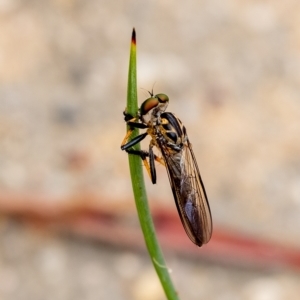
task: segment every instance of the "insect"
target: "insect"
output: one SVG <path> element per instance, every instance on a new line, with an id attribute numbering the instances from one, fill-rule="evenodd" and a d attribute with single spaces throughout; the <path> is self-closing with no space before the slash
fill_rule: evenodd
<path id="1" fill-rule="evenodd" d="M 124 118 L 129 128 L 120 148 L 128 153 L 140 156 L 154 185 L 156 182 L 156 177 L 155 160 L 166 167 L 174 198 L 181 221 L 186 232 L 191 241 L 199 247 L 206 243 L 210 240 L 212 232 L 212 221 L 210 209 L 205 189 L 202 181 L 197 163 L 185 127 L 179 119 L 172 112 L 165 112 L 169 102 L 169 97 L 164 94 L 158 94 L 154 96 L 153 93 L 149 92 L 151 97 L 145 100 L 142 104 L 136 117 L 124 112 Z M 151 138 L 148 151 L 134 149 L 134 146 L 144 139 L 148 134 Z M 131 139 L 130 138 L 134 128 L 145 129 L 147 131 Z M 160 157 L 154 154 L 153 147 L 157 147 L 163 157 Z"/>

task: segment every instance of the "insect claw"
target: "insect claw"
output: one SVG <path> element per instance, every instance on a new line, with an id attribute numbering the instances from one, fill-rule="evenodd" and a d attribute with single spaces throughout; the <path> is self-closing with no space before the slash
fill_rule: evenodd
<path id="1" fill-rule="evenodd" d="M 125 109 L 125 111 L 123 113 L 125 122 L 127 122 L 135 118 L 131 115 L 132 114 L 127 113 L 127 109 Z"/>

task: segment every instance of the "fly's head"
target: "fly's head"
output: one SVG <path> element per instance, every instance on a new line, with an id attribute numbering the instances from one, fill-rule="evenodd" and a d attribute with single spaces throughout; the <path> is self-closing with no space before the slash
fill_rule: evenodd
<path id="1" fill-rule="evenodd" d="M 163 94 L 158 94 L 154 96 L 151 93 L 151 97 L 145 100 L 142 104 L 139 112 L 141 121 L 146 124 L 151 125 L 156 124 L 158 123 L 160 119 L 160 115 L 165 111 L 167 107 L 169 102 L 169 98 L 167 95 Z"/>

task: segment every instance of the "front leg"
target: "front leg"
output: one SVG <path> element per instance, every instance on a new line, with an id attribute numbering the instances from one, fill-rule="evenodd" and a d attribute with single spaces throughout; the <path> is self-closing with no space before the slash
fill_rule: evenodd
<path id="1" fill-rule="evenodd" d="M 134 117 L 130 114 L 126 112 L 126 109 L 123 113 L 125 122 L 127 122 L 133 119 L 139 119 L 136 117 L 137 118 Z"/>
<path id="2" fill-rule="evenodd" d="M 140 122 L 139 121 L 138 117 L 134 117 L 130 114 L 129 114 L 125 111 L 123 112 L 124 118 L 124 119 L 129 127 L 129 129 L 124 138 L 121 144 L 121 149 L 124 150 L 128 149 L 136 144 L 142 140 L 146 137 L 147 133 L 142 134 L 136 137 L 129 142 L 128 141 L 133 132 L 135 128 L 140 129 L 145 129 L 149 127 L 145 124 Z"/>

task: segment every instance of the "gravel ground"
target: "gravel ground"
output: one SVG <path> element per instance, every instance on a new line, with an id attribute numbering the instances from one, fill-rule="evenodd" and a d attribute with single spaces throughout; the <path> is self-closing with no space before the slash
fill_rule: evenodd
<path id="1" fill-rule="evenodd" d="M 1 240 L 0 253 L 0 299 L 5 300 L 27 300 L 38 299 L 77 300 L 109 299 L 156 300 L 165 299 L 159 283 L 148 257 L 142 253 L 121 249 L 111 248 L 103 244 L 66 235 L 59 236 L 31 228 L 25 227 L 16 222 L 7 221 L 1 223 L 0 236 Z M 167 263 L 181 299 L 234 300 L 242 299 L 249 300 L 276 300 L 285 299 L 294 300 L 299 299 L 300 288 L 299 283 L 300 275 L 284 269 L 268 270 L 234 268 L 224 265 L 214 264 L 166 253 Z"/>
<path id="2" fill-rule="evenodd" d="M 138 52 L 138 82 L 140 102 L 147 97 L 146 89 L 168 94 L 170 98 L 169 110 L 177 114 L 186 125 L 200 167 L 211 205 L 215 227 L 238 229 L 242 232 L 292 246 L 299 246 L 300 212 L 300 41 L 299 20 L 300 4 L 296 1 L 244 1 L 222 0 L 175 3 L 171 1 L 158 2 L 120 1 L 115 2 L 70 0 L 40 1 L 0 0 L 0 192 L 34 193 L 62 199 L 87 191 L 115 201 L 122 201 L 132 196 L 126 156 L 118 149 L 126 129 L 121 117 L 125 106 L 129 44 L 133 25 L 137 29 Z M 1 286 L 2 299 L 82 299 L 105 298 L 106 288 L 112 299 L 143 299 L 128 287 L 142 285 L 142 279 L 152 275 L 146 259 L 135 253 L 124 253 L 119 250 L 58 237 L 42 237 L 17 226 L 5 226 L 0 243 L 3 248 L 1 275 L 6 281 Z M 171 258 L 177 268 L 196 275 L 179 277 L 179 271 L 173 271 L 179 290 L 187 294 L 186 299 L 199 299 L 198 292 L 206 299 L 295 299 L 298 274 L 282 273 L 261 274 L 229 269 Z M 149 198 L 159 199 L 165 205 L 174 205 L 164 169 L 158 167 L 158 186 L 148 185 Z M 116 262 L 111 273 L 107 261 L 126 263 L 127 258 L 138 270 L 128 275 L 116 270 Z M 18 256 L 19 247 L 9 244 L 19 240 L 27 255 Z M 83 276 L 94 270 L 104 281 L 87 276 Z M 61 276 L 51 276 L 60 273 L 60 268 L 65 268 Z M 74 281 L 68 275 L 80 276 Z M 64 288 L 56 289 L 65 280 Z M 217 293 L 216 284 L 223 292 Z M 97 263 L 104 265 L 97 270 Z M 89 262 L 85 268 L 85 258 Z"/>

